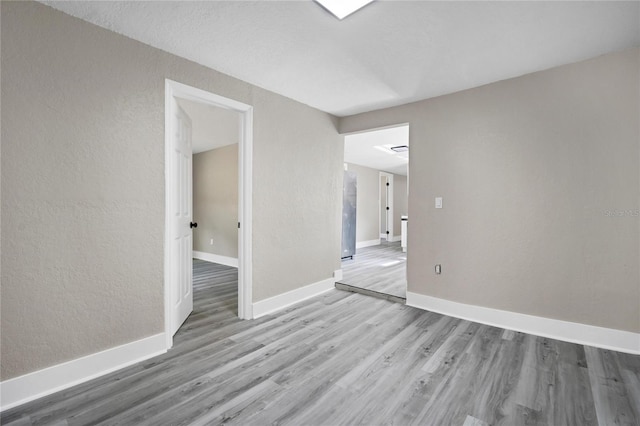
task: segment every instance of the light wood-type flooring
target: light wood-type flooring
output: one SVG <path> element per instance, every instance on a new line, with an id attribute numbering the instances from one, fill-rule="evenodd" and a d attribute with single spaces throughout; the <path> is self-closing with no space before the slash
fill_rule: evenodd
<path id="1" fill-rule="evenodd" d="M 339 280 L 341 284 L 346 284 L 352 287 L 359 288 L 399 298 L 406 299 L 406 253 L 402 252 L 400 242 L 387 242 L 383 240 L 380 245 L 373 246 L 357 249 L 353 259 L 342 260 L 343 279 Z"/>
<path id="2" fill-rule="evenodd" d="M 236 318 L 237 269 L 195 260 L 195 310 L 175 337 L 175 346 L 166 354 L 3 413 L 1 423 L 15 425 L 217 425 L 391 425 L 638 425 L 640 421 L 640 357 L 533 336 L 469 322 L 358 294 L 333 290 L 258 320 L 242 321 Z"/>

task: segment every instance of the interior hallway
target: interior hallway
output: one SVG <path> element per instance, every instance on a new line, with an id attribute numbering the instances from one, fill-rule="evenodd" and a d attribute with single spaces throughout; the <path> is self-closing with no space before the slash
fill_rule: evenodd
<path id="1" fill-rule="evenodd" d="M 640 420 L 640 357 L 543 338 L 465 321 L 354 293 L 331 291 L 257 320 L 241 321 L 236 316 L 237 269 L 200 261 L 194 261 L 194 311 L 174 338 L 175 346 L 166 354 L 2 413 L 1 422 L 6 425 L 81 425 L 96 424 L 175 425 L 234 424 L 243 425 L 286 424 L 290 425 L 415 424 L 487 425 L 491 424 L 586 425 L 638 424 Z"/>

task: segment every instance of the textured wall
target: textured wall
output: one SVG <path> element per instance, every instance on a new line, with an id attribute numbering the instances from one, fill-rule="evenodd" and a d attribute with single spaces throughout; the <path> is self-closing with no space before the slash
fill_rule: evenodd
<path id="1" fill-rule="evenodd" d="M 356 242 L 361 242 L 379 239 L 379 233 L 378 229 L 379 225 L 379 171 L 371 168 L 354 164 L 348 163 L 348 170 L 357 173 L 357 194 L 356 217 Z"/>
<path id="2" fill-rule="evenodd" d="M 254 156 L 261 161 L 254 162 L 254 221 L 253 225 L 254 249 L 254 278 L 253 298 L 256 302 L 299 287 L 301 283 L 314 283 L 331 277 L 331 273 L 327 274 L 327 267 L 332 267 L 331 272 L 340 268 L 341 223 L 344 138 L 336 133 L 337 120 L 326 114 L 310 108 L 304 108 L 288 99 L 260 91 L 251 102 L 259 110 L 254 118 L 254 131 L 256 135 L 269 135 L 269 140 L 254 146 Z"/>
<path id="3" fill-rule="evenodd" d="M 344 118 L 340 124 L 340 132 L 350 132 L 410 121 L 410 173 L 408 273 L 409 291 L 459 302 L 634 332 L 640 332 L 640 299 L 639 242 L 640 146 L 640 50 L 633 49 L 421 102 Z M 434 210 L 434 197 L 443 196 L 444 209 Z M 443 275 L 434 276 L 433 264 L 442 263 Z"/>
<path id="4" fill-rule="evenodd" d="M 319 111 L 71 17 L 35 2 L 3 2 L 1 11 L 2 109 L 2 149 L 1 334 L 2 380 L 163 332 L 164 132 L 164 83 L 167 78 L 207 90 L 254 106 L 254 220 L 253 233 L 254 302 L 329 277 L 340 265 L 340 199 L 338 190 L 342 180 L 343 138 L 335 132 L 336 119 Z"/>
<path id="5" fill-rule="evenodd" d="M 234 144 L 193 155 L 193 203 L 194 219 L 198 224 L 193 233 L 193 250 L 234 258 L 238 258 L 238 145 Z M 209 242 L 213 238 L 213 245 Z"/>

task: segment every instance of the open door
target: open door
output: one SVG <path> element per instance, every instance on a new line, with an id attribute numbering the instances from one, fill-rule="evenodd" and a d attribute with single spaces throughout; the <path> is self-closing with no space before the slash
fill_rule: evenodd
<path id="1" fill-rule="evenodd" d="M 393 174 L 383 172 L 379 172 L 380 180 L 379 193 L 379 200 L 380 212 L 379 216 L 380 228 L 380 238 L 390 242 L 393 241 L 394 236 L 393 221 Z"/>
<path id="2" fill-rule="evenodd" d="M 198 225 L 193 223 L 192 200 L 192 147 L 191 143 L 192 131 L 191 119 L 176 102 L 172 119 L 172 141 L 171 157 L 169 167 L 173 168 L 172 174 L 178 178 L 173 181 L 174 186 L 171 191 L 173 211 L 171 211 L 169 236 L 170 248 L 170 260 L 173 264 L 171 269 L 175 275 L 173 282 L 178 284 L 173 287 L 171 297 L 171 325 L 170 332 L 172 337 L 193 310 L 193 299 L 192 242 L 192 228 Z"/>

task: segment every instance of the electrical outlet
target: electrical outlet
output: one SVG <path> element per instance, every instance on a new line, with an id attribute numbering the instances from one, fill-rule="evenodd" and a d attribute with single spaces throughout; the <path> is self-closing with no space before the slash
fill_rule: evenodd
<path id="1" fill-rule="evenodd" d="M 210 245 L 213 245 L 214 243 L 213 238 L 211 238 L 210 241 Z"/>
<path id="2" fill-rule="evenodd" d="M 436 264 L 435 267 L 435 274 L 439 275 L 440 273 L 441 275 L 441 264 Z"/>

